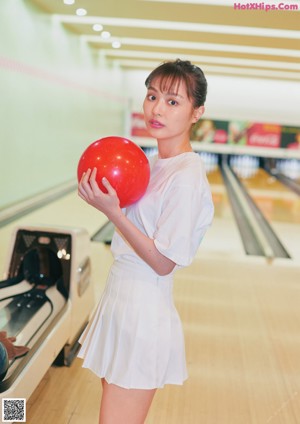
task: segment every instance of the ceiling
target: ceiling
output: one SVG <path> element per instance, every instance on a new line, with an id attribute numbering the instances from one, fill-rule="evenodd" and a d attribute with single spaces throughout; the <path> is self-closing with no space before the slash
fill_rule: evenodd
<path id="1" fill-rule="evenodd" d="M 46 13 L 54 15 L 53 19 L 60 21 L 67 28 L 95 49 L 95 54 L 101 53 L 110 61 L 119 63 L 121 67 L 128 69 L 150 69 L 166 60 L 179 58 L 188 59 L 201 66 L 207 74 L 239 76 L 296 81 L 300 81 L 300 0 L 269 0 L 253 2 L 246 0 L 96 0 L 77 0 L 71 5 L 65 5 L 63 0 L 30 0 Z M 108 39 L 102 38 L 102 33 L 93 29 L 93 24 L 101 24 L 104 31 L 108 31 L 112 36 Z M 88 13 L 84 16 L 76 16 L 77 8 L 84 8 Z M 122 43 L 119 48 L 112 47 L 113 40 Z M 270 6 L 289 9 L 265 10 Z"/>

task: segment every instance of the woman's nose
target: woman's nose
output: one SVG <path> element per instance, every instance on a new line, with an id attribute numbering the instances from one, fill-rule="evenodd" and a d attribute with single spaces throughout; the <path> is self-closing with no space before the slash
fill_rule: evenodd
<path id="1" fill-rule="evenodd" d="M 161 100 L 157 100 L 153 106 L 153 107 L 152 111 L 154 115 L 161 116 L 163 112 L 163 105 Z"/>

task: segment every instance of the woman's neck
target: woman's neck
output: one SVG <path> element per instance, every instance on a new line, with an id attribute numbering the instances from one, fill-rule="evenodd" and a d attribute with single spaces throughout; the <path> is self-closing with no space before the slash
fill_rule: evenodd
<path id="1" fill-rule="evenodd" d="M 168 158 L 179 155 L 183 153 L 190 152 L 194 151 L 193 150 L 189 140 L 181 143 L 173 143 L 172 141 L 164 140 L 157 140 L 159 157 L 163 159 L 164 158 Z"/>

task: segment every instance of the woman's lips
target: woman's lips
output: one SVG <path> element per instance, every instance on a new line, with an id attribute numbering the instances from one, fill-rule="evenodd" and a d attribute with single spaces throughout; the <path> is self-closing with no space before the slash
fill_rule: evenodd
<path id="1" fill-rule="evenodd" d="M 149 123 L 152 128 L 158 128 L 156 129 L 164 127 L 164 125 L 158 121 L 156 120 L 150 120 Z"/>

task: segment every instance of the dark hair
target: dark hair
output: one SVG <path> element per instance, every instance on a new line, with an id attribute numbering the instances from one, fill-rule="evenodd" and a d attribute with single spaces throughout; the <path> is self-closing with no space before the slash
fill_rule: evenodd
<path id="1" fill-rule="evenodd" d="M 192 101 L 194 108 L 204 105 L 207 93 L 207 82 L 203 72 L 200 68 L 194 65 L 189 61 L 183 61 L 179 59 L 173 61 L 165 62 L 160 65 L 151 72 L 145 81 L 147 89 L 155 79 L 160 78 L 160 89 L 165 90 L 178 85 L 181 81 L 185 82 L 188 98 Z"/>

